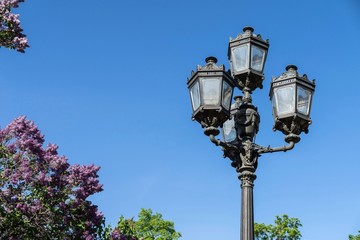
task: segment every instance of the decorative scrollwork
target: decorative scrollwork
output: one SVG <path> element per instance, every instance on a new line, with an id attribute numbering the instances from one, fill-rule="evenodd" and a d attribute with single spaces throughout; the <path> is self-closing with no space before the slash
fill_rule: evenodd
<path id="1" fill-rule="evenodd" d="M 237 164 L 238 166 L 237 162 L 239 162 L 240 158 L 240 151 L 237 146 L 236 146 L 232 144 L 226 144 L 222 149 L 224 153 L 223 156 L 225 159 L 226 157 L 229 158 L 232 162 L 232 166 L 236 168 Z"/>
<path id="2" fill-rule="evenodd" d="M 245 101 L 247 98 L 251 99 L 251 91 L 244 87 L 243 92 L 245 96 L 241 98 L 236 98 L 238 104 L 234 110 L 237 110 L 233 114 L 237 135 L 236 139 L 230 142 L 225 142 L 215 139 L 215 137 L 219 132 L 218 128 L 213 127 L 218 120 L 213 117 L 204 118 L 201 123 L 205 128 L 205 134 L 209 136 L 211 141 L 217 146 L 221 146 L 224 153 L 224 158 L 228 157 L 231 161 L 231 166 L 235 168 L 239 175 L 242 187 L 252 187 L 256 177 L 255 173 L 258 165 L 258 159 L 262 154 L 283 151 L 287 151 L 292 149 L 296 143 L 300 141 L 298 134 L 305 129 L 297 117 L 291 117 L 285 121 L 282 119 L 276 118 L 274 129 L 279 130 L 286 134 L 285 140 L 289 145 L 272 148 L 269 146 L 263 147 L 255 143 L 254 142 L 254 137 L 259 128 L 260 118 L 257 108 L 250 103 Z"/>
<path id="3" fill-rule="evenodd" d="M 306 82 L 311 82 L 314 84 L 315 84 L 315 80 L 310 80 L 306 74 L 300 75 L 297 70 L 297 67 L 293 65 L 288 65 L 286 69 L 287 71 L 283 73 L 283 74 L 276 78 L 274 77 L 272 77 L 272 81 L 275 82 L 280 81 L 286 79 L 294 78 L 298 78 L 305 81 Z"/>
<path id="4" fill-rule="evenodd" d="M 219 121 L 217 117 L 204 117 L 200 123 L 203 128 L 206 128 L 211 127 L 217 125 L 218 121 Z"/>
<path id="5" fill-rule="evenodd" d="M 249 171 L 245 171 L 240 173 L 239 178 L 241 181 L 241 185 L 242 189 L 244 187 L 254 187 L 254 181 L 256 178 L 256 174 L 253 172 Z"/>
<path id="6" fill-rule="evenodd" d="M 273 78 L 273 82 L 276 81 L 277 81 L 290 78 L 295 77 L 299 76 L 297 75 L 299 74 L 295 71 L 292 71 L 290 70 L 286 72 L 281 75 L 277 78 Z"/>
<path id="7" fill-rule="evenodd" d="M 290 129 L 288 128 L 286 124 L 281 121 L 280 120 L 277 116 L 275 119 L 275 123 L 273 129 L 273 131 L 279 130 L 285 133 L 285 134 L 289 134 L 290 133 Z"/>
<path id="8" fill-rule="evenodd" d="M 269 40 L 268 39 L 264 40 L 260 34 L 255 34 L 251 31 L 246 31 L 246 32 L 239 34 L 233 39 L 234 38 L 230 37 L 230 42 L 233 41 L 239 40 L 245 38 L 252 37 L 262 41 L 269 42 Z"/>
<path id="9" fill-rule="evenodd" d="M 278 130 L 282 132 L 286 135 L 292 134 L 299 135 L 301 132 L 308 133 L 308 127 L 311 123 L 311 120 L 302 119 L 296 115 L 294 115 L 294 116 L 281 119 L 277 118 L 275 119 L 275 123 L 273 129 L 274 131 Z"/>
<path id="10" fill-rule="evenodd" d="M 207 64 L 203 66 L 199 65 L 197 66 L 197 70 L 200 71 L 215 70 L 221 70 L 225 71 L 225 66 L 223 65 L 216 65 L 216 63 L 212 62 L 207 62 L 209 63 L 205 63 Z"/>
<path id="11" fill-rule="evenodd" d="M 242 164 L 242 166 L 250 167 L 254 167 L 255 169 L 255 166 L 257 163 L 258 156 L 255 150 L 251 141 L 249 140 L 247 140 L 243 143 L 242 148 L 243 146 L 243 151 L 240 152 L 240 157 Z"/>
<path id="12" fill-rule="evenodd" d="M 301 132 L 301 130 L 300 126 L 297 122 L 296 120 L 297 118 L 296 114 L 293 118 L 293 120 L 291 124 L 290 131 L 288 134 L 291 134 Z"/>

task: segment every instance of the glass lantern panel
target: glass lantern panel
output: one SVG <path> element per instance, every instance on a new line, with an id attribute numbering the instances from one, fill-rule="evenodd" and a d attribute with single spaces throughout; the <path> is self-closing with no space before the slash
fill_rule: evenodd
<path id="1" fill-rule="evenodd" d="M 220 82 L 221 82 L 219 78 L 200 78 L 201 84 L 201 94 L 203 102 L 202 101 L 203 105 L 220 105 Z"/>
<path id="2" fill-rule="evenodd" d="M 196 111 L 200 106 L 200 101 L 199 86 L 199 82 L 197 82 L 191 87 L 190 91 L 190 95 L 192 104 L 193 111 Z"/>
<path id="3" fill-rule="evenodd" d="M 262 72 L 263 70 L 264 61 L 265 55 L 265 50 L 254 45 L 252 45 L 251 48 L 251 68 L 257 71 Z"/>
<path id="4" fill-rule="evenodd" d="M 225 81 L 223 81 L 222 96 L 222 104 L 225 109 L 230 110 L 231 99 L 232 95 L 232 87 Z"/>
<path id="5" fill-rule="evenodd" d="M 297 111 L 300 113 L 308 116 L 309 114 L 311 98 L 311 92 L 308 90 L 300 86 L 298 86 L 297 89 Z"/>
<path id="6" fill-rule="evenodd" d="M 280 117 L 287 114 L 294 113 L 295 111 L 295 86 L 293 85 L 288 85 L 283 87 L 275 88 L 274 91 L 274 96 L 275 98 L 273 104 L 275 104 L 276 111 L 276 115 Z"/>
<path id="7" fill-rule="evenodd" d="M 272 111 L 274 118 L 277 116 L 278 116 L 276 109 L 276 102 L 275 97 L 276 96 L 272 95 L 271 100 L 272 107 Z"/>
<path id="8" fill-rule="evenodd" d="M 248 61 L 248 50 L 249 46 L 248 44 L 240 46 L 236 47 L 235 47 L 231 49 L 231 56 L 233 72 L 237 72 L 242 71 L 248 69 L 249 64 Z"/>
<path id="9" fill-rule="evenodd" d="M 236 138 L 236 132 L 234 118 L 233 116 L 232 118 L 224 122 L 222 130 L 223 132 L 224 141 L 226 142 L 230 142 L 235 140 Z"/>

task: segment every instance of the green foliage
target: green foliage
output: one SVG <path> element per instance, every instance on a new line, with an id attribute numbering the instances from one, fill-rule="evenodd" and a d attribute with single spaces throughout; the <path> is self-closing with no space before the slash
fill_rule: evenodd
<path id="1" fill-rule="evenodd" d="M 349 240 L 360 240 L 360 232 L 359 230 L 357 235 L 349 235 Z"/>
<path id="2" fill-rule="evenodd" d="M 270 234 L 269 227 L 262 223 L 261 224 L 255 223 L 254 227 L 254 231 L 255 239 L 260 240 L 269 240 L 270 238 L 269 239 Z"/>
<path id="3" fill-rule="evenodd" d="M 153 214 L 152 209 L 142 209 L 138 215 L 138 219 L 136 222 L 133 218 L 131 219 L 125 219 L 122 215 L 120 218 L 118 224 L 116 228 L 121 234 L 126 236 L 129 239 L 133 239 L 135 238 L 145 240 L 178 240 L 181 236 L 181 234 L 175 230 L 173 222 L 169 221 L 163 219 L 161 214 L 157 213 Z"/>
<path id="4" fill-rule="evenodd" d="M 276 216 L 275 223 L 274 225 L 271 224 L 267 225 L 263 224 L 255 223 L 254 230 L 255 239 L 260 240 L 299 240 L 302 236 L 298 228 L 302 226 L 299 219 L 295 218 L 291 218 L 290 219 L 288 215 L 283 215 L 282 217 Z"/>
<path id="5" fill-rule="evenodd" d="M 117 229 L 119 229 L 122 235 L 124 235 L 128 237 L 128 238 L 133 237 L 137 237 L 137 229 L 136 222 L 133 218 L 129 219 L 126 219 L 122 216 L 121 216 L 118 222 Z"/>

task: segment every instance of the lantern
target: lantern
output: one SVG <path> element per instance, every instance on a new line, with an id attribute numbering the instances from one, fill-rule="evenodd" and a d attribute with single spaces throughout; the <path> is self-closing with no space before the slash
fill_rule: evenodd
<path id="1" fill-rule="evenodd" d="M 250 27 L 246 27 L 243 29 L 244 33 L 239 35 L 234 39 L 230 39 L 228 52 L 228 56 L 232 75 L 237 81 L 240 88 L 248 87 L 252 91 L 258 88 L 262 88 L 262 82 L 264 78 L 263 72 L 267 54 L 269 46 L 268 40 L 264 41 L 261 36 L 253 33 L 254 29 Z"/>
<path id="2" fill-rule="evenodd" d="M 279 130 L 287 135 L 291 133 L 298 135 L 302 132 L 308 133 L 308 127 L 311 123 L 310 113 L 312 100 L 315 87 L 315 81 L 310 81 L 306 75 L 300 76 L 297 71 L 297 67 L 293 65 L 286 66 L 286 72 L 279 77 L 272 80 L 270 94 L 270 98 L 272 102 L 274 119 L 275 121 L 274 130 Z"/>
<path id="3" fill-rule="evenodd" d="M 220 66 L 216 65 L 217 61 L 216 57 L 208 57 L 206 60 L 206 65 L 202 67 L 198 66 L 196 72 L 192 72 L 192 76 L 187 83 L 190 94 L 193 112 L 192 116 L 194 120 L 198 121 L 202 126 L 207 128 L 211 127 L 216 128 L 222 125 L 230 116 L 230 112 L 231 100 L 233 92 L 234 84 L 232 77 L 225 71 L 224 65 Z"/>
<path id="4" fill-rule="evenodd" d="M 242 103 L 242 98 L 241 96 L 237 96 L 235 97 L 234 98 L 235 102 L 231 105 L 231 110 L 230 112 L 231 118 L 224 122 L 222 129 L 222 133 L 224 142 L 229 143 L 237 141 L 237 133 L 235 125 L 235 115 L 238 110 L 238 109 Z"/>

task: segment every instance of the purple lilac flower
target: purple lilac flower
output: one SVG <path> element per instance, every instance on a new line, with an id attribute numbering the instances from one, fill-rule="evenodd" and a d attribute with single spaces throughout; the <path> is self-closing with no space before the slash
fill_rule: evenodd
<path id="1" fill-rule="evenodd" d="M 22 33 L 23 29 L 20 26 L 19 14 L 15 14 L 11 12 L 13 8 L 17 8 L 19 3 L 25 0 L 0 0 L 0 30 L 1 34 L 0 41 L 0 47 L 3 46 L 7 48 L 14 49 L 20 52 L 25 52 L 26 47 L 29 47 L 28 42 L 26 35 Z"/>
<path id="2" fill-rule="evenodd" d="M 0 238 L 9 239 L 47 239 L 52 238 L 61 239 L 98 239 L 97 232 L 104 220 L 103 214 L 99 212 L 97 206 L 93 204 L 86 198 L 102 190 L 102 186 L 99 182 L 97 174 L 100 168 L 93 165 L 87 166 L 74 165 L 70 166 L 66 157 L 58 155 L 58 146 L 51 144 L 44 148 L 44 137 L 34 123 L 23 117 L 18 117 L 5 128 L 0 130 L 0 205 L 6 214 L 0 216 L 0 229 L 5 229 L 0 234 Z M 51 233 L 51 237 L 47 235 Z"/>

